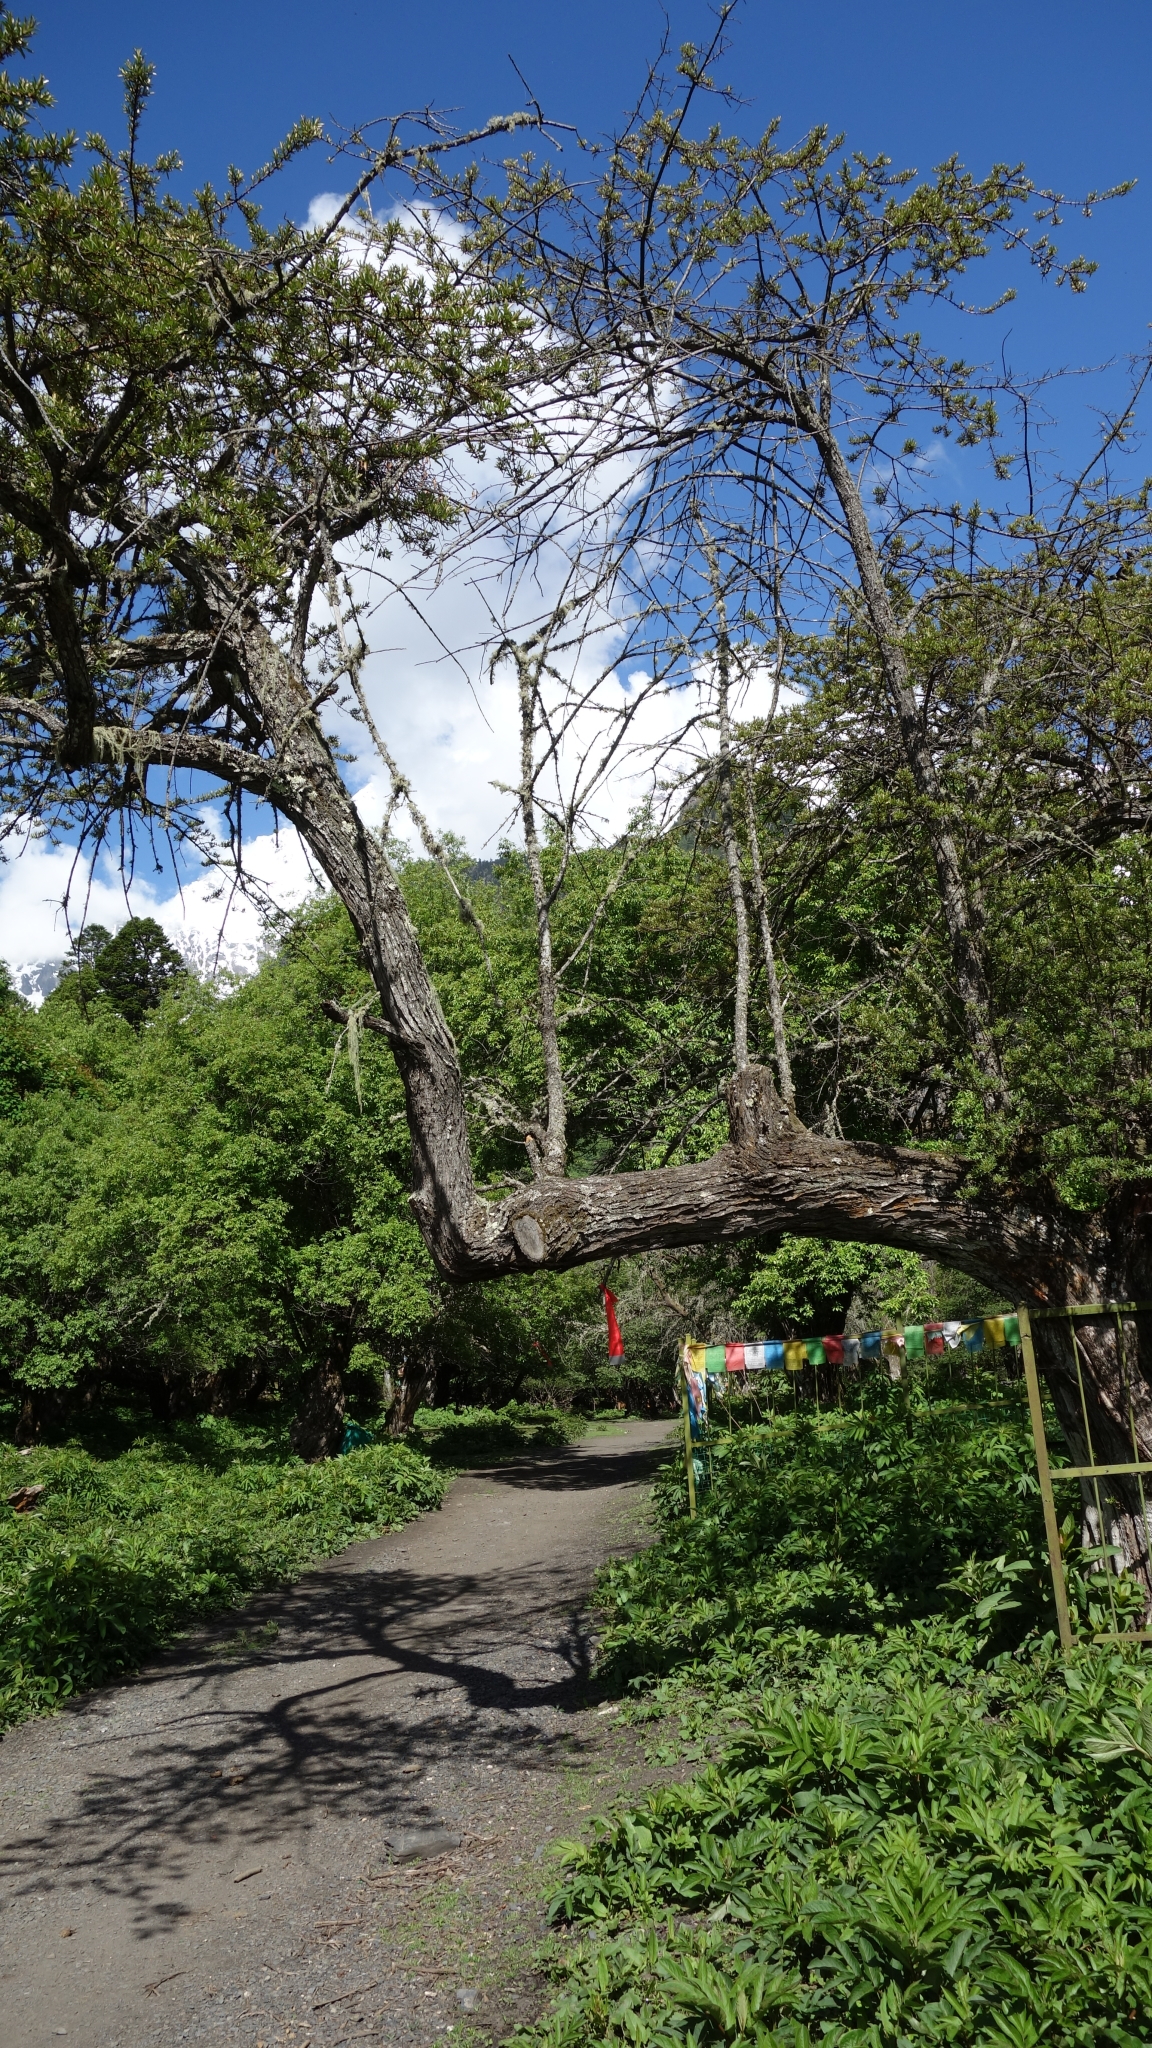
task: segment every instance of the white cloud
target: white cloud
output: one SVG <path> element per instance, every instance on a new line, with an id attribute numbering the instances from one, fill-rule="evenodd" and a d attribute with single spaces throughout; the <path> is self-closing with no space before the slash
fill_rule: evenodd
<path id="1" fill-rule="evenodd" d="M 176 890 L 171 875 L 136 879 L 126 888 L 112 857 L 104 853 L 91 871 L 88 855 L 78 856 L 74 847 L 34 840 L 16 855 L 9 841 L 9 857 L 0 868 L 0 954 L 34 1001 L 43 990 L 43 980 L 28 977 L 33 969 L 62 961 L 82 924 L 99 923 L 114 931 L 131 916 L 153 916 L 194 966 L 205 972 L 232 969 L 245 974 L 255 967 L 264 941 L 265 919 L 258 902 L 236 890 L 234 870 L 205 868 Z M 268 904 L 283 909 L 295 907 L 315 888 L 314 874 L 295 831 L 255 835 L 245 848 L 245 869 Z"/>

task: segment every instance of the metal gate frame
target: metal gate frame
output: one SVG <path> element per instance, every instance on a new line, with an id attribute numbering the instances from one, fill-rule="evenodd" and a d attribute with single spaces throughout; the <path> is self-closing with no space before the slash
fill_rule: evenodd
<path id="1" fill-rule="evenodd" d="M 1127 1369 L 1123 1317 L 1152 1308 L 1148 1303 L 1109 1303 L 1033 1312 L 1037 1320 L 1067 1320 L 1069 1324 L 1086 1441 L 1092 1463 L 1052 1468 L 1049 1462 L 1040 1387 L 1035 1358 L 1030 1310 L 1024 1303 L 1017 1308 L 1022 1354 L 1061 1646 L 1066 1655 L 1074 1648 L 1077 1637 L 1072 1624 L 1053 1484 L 1053 1480 L 1092 1482 L 1102 1537 L 1106 1529 L 1099 1480 L 1111 1476 L 1135 1476 L 1143 1515 L 1148 1529 L 1143 1476 L 1152 1472 L 1152 1462 L 1140 1460 Z M 1133 1460 L 1120 1463 L 1096 1462 L 1092 1443 L 1076 1328 L 1077 1319 L 1114 1317 L 1117 1328 L 1117 1348 L 1133 1450 Z M 1151 1629 L 1129 1630 L 1116 1629 L 1092 1634 L 1094 1642 L 1152 1642 Z M 1112 1591 L 1112 1573 L 1106 1573 L 1113 1622 L 1117 1619 Z"/>

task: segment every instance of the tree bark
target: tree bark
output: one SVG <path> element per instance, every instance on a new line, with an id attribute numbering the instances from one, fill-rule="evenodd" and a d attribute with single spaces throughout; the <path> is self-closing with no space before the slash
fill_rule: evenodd
<path id="1" fill-rule="evenodd" d="M 749 1062 L 748 1024 L 750 979 L 750 953 L 746 905 L 740 851 L 736 835 L 733 801 L 733 771 L 729 701 L 731 654 L 726 608 L 714 549 L 706 539 L 705 543 L 717 612 L 717 698 L 719 763 L 717 772 L 721 825 L 736 938 L 736 969 L 733 1032 L 734 1065 L 738 1075 Z"/>
<path id="2" fill-rule="evenodd" d="M 394 1437 L 403 1437 L 409 1431 L 420 1407 L 431 1404 L 435 1396 L 436 1377 L 435 1362 L 429 1355 L 422 1358 L 409 1358 L 396 1372 L 394 1380 L 394 1397 L 388 1412 L 387 1432 Z"/>
<path id="3" fill-rule="evenodd" d="M 751 773 L 746 766 L 745 781 L 754 906 L 757 916 L 764 962 L 778 1080 L 781 1097 L 787 1109 L 795 1114 L 795 1091 L 785 1030 L 784 1009 L 763 877 L 754 803 L 754 791 Z"/>
<path id="4" fill-rule="evenodd" d="M 1088 1318 L 1033 1313 L 1033 1334 L 1038 1364 L 1047 1383 L 1074 1465 L 1124 1463 L 1152 1459 L 1152 1311 Z M 1125 1569 L 1141 1581 L 1152 1604 L 1152 1559 L 1148 1515 L 1152 1508 L 1152 1476 L 1142 1479 L 1110 1475 L 1098 1481 L 1057 1484 L 1057 1510 L 1061 1520 L 1070 1512 L 1079 1519 L 1085 1545 L 1111 1544 L 1120 1552 Z M 1084 1304 L 1146 1300 L 1149 1277 L 1144 1259 L 1135 1272 L 1112 1265 L 1082 1274 Z"/>
<path id="5" fill-rule="evenodd" d="M 517 669 L 521 728 L 521 750 L 519 798 L 526 857 L 536 921 L 539 1022 L 545 1081 L 546 1121 L 542 1147 L 533 1137 L 529 1139 L 529 1154 L 535 1170 L 549 1176 L 563 1176 L 567 1161 L 566 1124 L 566 1097 L 561 1058 L 557 1009 L 557 986 L 550 915 L 551 903 L 544 877 L 537 825 L 535 743 L 540 669 L 547 650 L 543 640 L 537 648 L 511 646 Z"/>
<path id="6" fill-rule="evenodd" d="M 305 1380 L 303 1400 L 289 1434 L 292 1445 L 300 1456 L 311 1462 L 335 1456 L 340 1450 L 345 1424 L 345 1400 L 341 1370 L 330 1358 L 315 1366 Z"/>

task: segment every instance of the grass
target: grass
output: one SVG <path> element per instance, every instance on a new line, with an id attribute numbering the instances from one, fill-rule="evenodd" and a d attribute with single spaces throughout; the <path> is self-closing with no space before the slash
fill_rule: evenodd
<path id="1" fill-rule="evenodd" d="M 289 1581 L 313 1562 L 343 1548 L 351 1540 L 394 1528 L 441 1502 L 447 1481 L 418 1447 L 387 1441 L 311 1466 L 289 1452 L 279 1425 L 206 1418 L 147 1429 L 128 1411 L 108 1411 L 70 1441 L 24 1454 L 0 1444 L 0 1500 L 20 1484 L 43 1483 L 46 1491 L 33 1513 L 18 1515 L 0 1505 L 0 1728 L 60 1705 L 75 1693 L 132 1669 L 190 1622 L 236 1605 L 255 1590 Z"/>
<path id="2" fill-rule="evenodd" d="M 959 1400 L 951 1389 L 873 1387 L 861 1414 L 796 1415 L 739 1430 L 717 1448 L 714 1484 L 694 1524 L 684 1516 L 682 1475 L 671 1464 L 657 1494 L 663 1536 L 650 1552 L 607 1568 L 601 1675 L 630 1696 L 660 1758 L 694 1756 L 701 1769 L 594 1824 L 590 1842 L 569 1845 L 553 1894 L 555 2006 L 533 2037 L 538 2048 L 720 2048 L 909 2048 L 954 2042 L 958 2048 L 1147 2048 L 1152 2030 L 1152 1679 L 1140 1650 L 1081 1649 L 1067 1666 L 1056 1652 L 1027 1419 L 1017 1392 L 987 1382 Z M 1107 1622 L 1093 1559 L 1077 1571 L 1074 1591 L 1084 1619 Z"/>

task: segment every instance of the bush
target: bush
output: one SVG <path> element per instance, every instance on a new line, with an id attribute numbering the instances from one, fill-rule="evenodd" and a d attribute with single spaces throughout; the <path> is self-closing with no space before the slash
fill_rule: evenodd
<path id="1" fill-rule="evenodd" d="M 561 1448 L 579 1438 L 589 1425 L 583 1416 L 513 1401 L 496 1410 L 482 1405 L 418 1409 L 407 1441 L 422 1450 L 437 1468 L 456 1468 L 521 1454 L 528 1448 Z"/>
<path id="2" fill-rule="evenodd" d="M 1137 1653 L 1085 1648 L 1066 1666 L 1056 1654 L 1040 1561 L 1038 1504 L 1025 1416 L 1011 1395 L 977 1404 L 912 1399 L 893 1389 L 861 1416 L 797 1417 L 740 1432 L 719 1449 L 714 1486 L 693 1525 L 683 1518 L 681 1475 L 671 1466 L 660 1490 L 664 1538 L 647 1556 L 608 1568 L 603 1672 L 640 1694 L 649 1721 L 678 1708 L 689 1752 L 711 1760 L 693 1781 L 653 1789 L 640 1807 L 597 1823 L 589 1845 L 570 1844 L 550 1906 L 557 1924 L 583 1933 L 554 1959 L 561 1997 L 536 2039 L 552 2048 L 581 2048 L 588 2040 L 637 2048 L 750 2043 L 762 2048 L 883 2048 L 952 2042 L 966 2048 L 1132 2048 L 1148 2043 L 1152 1996 L 1152 1686 Z"/>

